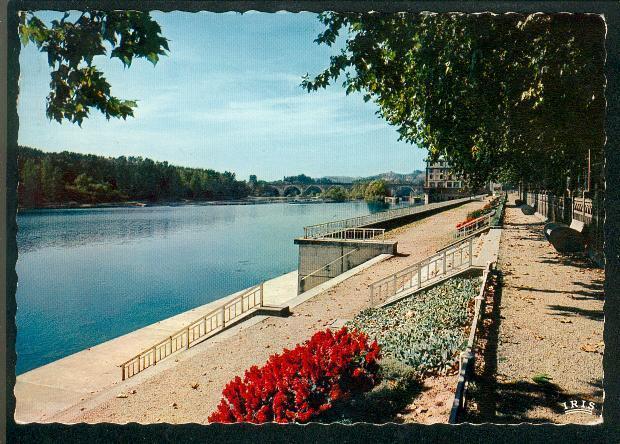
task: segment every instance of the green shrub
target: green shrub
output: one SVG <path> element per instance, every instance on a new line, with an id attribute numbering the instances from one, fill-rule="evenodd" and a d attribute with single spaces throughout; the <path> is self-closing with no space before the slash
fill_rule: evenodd
<path id="1" fill-rule="evenodd" d="M 385 357 L 381 359 L 379 372 L 381 381 L 372 391 L 357 395 L 346 401 L 336 405 L 316 419 L 318 422 L 329 423 L 337 422 L 348 424 L 364 422 L 381 424 L 394 421 L 397 414 L 403 411 L 422 390 L 422 386 L 415 369 L 391 357 Z"/>
<path id="2" fill-rule="evenodd" d="M 323 193 L 322 196 L 325 199 L 330 199 L 339 202 L 345 201 L 350 197 L 346 190 L 342 187 L 333 187 Z"/>

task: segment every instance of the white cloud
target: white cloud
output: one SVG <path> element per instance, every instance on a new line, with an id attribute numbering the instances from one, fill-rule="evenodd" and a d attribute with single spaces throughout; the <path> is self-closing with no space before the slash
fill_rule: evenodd
<path id="1" fill-rule="evenodd" d="M 354 97 L 345 97 L 344 92 L 323 91 L 309 94 L 304 93 L 282 97 L 259 99 L 237 100 L 206 109 L 190 111 L 183 119 L 202 125 L 229 131 L 241 131 L 246 134 L 251 133 L 253 128 L 259 134 L 265 132 L 295 134 L 300 137 L 312 135 L 353 135 L 387 128 L 387 124 L 380 119 L 372 120 L 366 119 L 362 124 L 356 117 L 356 113 L 369 111 L 361 108 L 358 100 Z"/>

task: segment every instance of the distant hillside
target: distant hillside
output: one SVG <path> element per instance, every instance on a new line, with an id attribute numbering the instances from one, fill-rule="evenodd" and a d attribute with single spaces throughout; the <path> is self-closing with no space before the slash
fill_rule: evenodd
<path id="1" fill-rule="evenodd" d="M 402 174 L 389 171 L 391 172 L 384 173 L 366 178 L 372 180 L 381 179 L 392 182 L 409 182 L 423 184 L 425 177 L 425 172 L 418 170 L 413 171 L 415 172 Z"/>
<path id="2" fill-rule="evenodd" d="M 343 183 L 351 183 L 361 179 L 361 177 L 343 176 L 326 176 L 322 179 L 326 179 L 332 182 Z"/>
<path id="3" fill-rule="evenodd" d="M 324 179 L 327 179 L 333 182 L 346 183 L 350 183 L 358 181 L 367 181 L 381 179 L 391 182 L 408 182 L 421 185 L 424 183 L 425 173 L 419 170 L 415 170 L 411 173 L 404 173 L 404 174 L 392 172 L 392 171 L 371 176 L 365 177 L 339 176 L 325 176 Z"/>

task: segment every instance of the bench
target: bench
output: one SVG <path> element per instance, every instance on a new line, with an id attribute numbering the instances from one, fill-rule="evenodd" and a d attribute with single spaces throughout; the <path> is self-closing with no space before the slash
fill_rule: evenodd
<path id="1" fill-rule="evenodd" d="M 570 226 L 564 224 L 551 222 L 546 224 L 543 229 L 544 234 L 546 238 L 554 247 L 559 253 L 579 253 L 584 251 L 585 247 L 585 238 L 583 232 L 585 225 L 583 222 L 573 219 Z"/>
<path id="2" fill-rule="evenodd" d="M 570 228 L 582 234 L 585 227 L 585 223 L 581 221 L 574 219 L 573 218 L 569 227 Z"/>

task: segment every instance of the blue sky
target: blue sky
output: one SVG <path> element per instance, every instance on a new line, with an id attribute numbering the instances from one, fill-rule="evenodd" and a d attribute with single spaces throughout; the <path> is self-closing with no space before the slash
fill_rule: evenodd
<path id="1" fill-rule="evenodd" d="M 49 151 L 66 150 L 110 156 L 130 155 L 146 157 L 179 165 L 233 171 L 242 180 L 255 173 L 260 179 L 275 180 L 284 176 L 303 173 L 317 177 L 328 175 L 366 176 L 388 171 L 409 172 L 423 167 L 424 150 L 397 140 L 397 130 L 375 115 L 376 104 L 364 102 L 360 93 L 347 96 L 339 83 L 314 93 L 307 93 L 299 85 L 304 73 L 316 74 L 326 67 L 334 50 L 312 42 L 323 28 L 314 14 L 212 13 L 152 12 L 153 17 L 161 24 L 163 35 L 170 40 L 170 54 L 154 66 L 145 60 L 135 60 L 130 69 L 124 69 L 120 61 L 102 56 L 95 58 L 95 64 L 105 72 L 114 94 L 122 98 L 139 100 L 134 119 L 109 121 L 94 111 L 81 128 L 74 124 L 50 122 L 45 115 L 45 100 L 49 86 L 49 70 L 46 57 L 31 44 L 21 50 L 20 61 L 21 71 L 18 110 L 20 118 L 19 143 Z M 45 13 L 42 18 L 62 17 L 60 13 Z"/>

